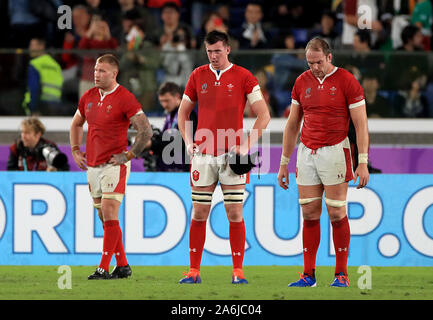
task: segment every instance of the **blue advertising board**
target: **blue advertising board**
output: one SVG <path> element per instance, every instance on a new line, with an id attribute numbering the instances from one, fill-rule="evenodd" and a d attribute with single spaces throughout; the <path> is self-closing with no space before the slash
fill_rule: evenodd
<path id="1" fill-rule="evenodd" d="M 82 172 L 47 173 L 43 172 L 0 172 L 0 265 L 96 265 L 99 261 L 102 248 L 103 230 L 89 194 L 86 174 Z M 348 265 L 395 266 L 433 266 L 433 175 L 371 174 L 367 188 L 356 189 L 356 185 L 349 183 L 347 210 L 352 234 L 348 261 Z M 119 214 L 125 249 L 130 265 L 189 265 L 188 238 L 192 208 L 189 177 L 188 173 L 142 173 L 132 172 Z M 251 175 L 250 183 L 246 186 L 244 206 L 244 217 L 246 228 L 246 244 L 245 265 L 302 265 L 302 220 L 294 174 L 290 176 L 290 187 L 286 191 L 278 186 L 276 174 Z M 231 255 L 228 234 L 228 223 L 224 208 L 222 192 L 218 186 L 213 197 L 212 209 L 207 227 L 205 248 L 202 265 L 231 265 Z M 321 224 L 321 241 L 317 258 L 317 265 L 335 265 L 335 255 L 332 240 L 332 230 L 324 203 Z"/>

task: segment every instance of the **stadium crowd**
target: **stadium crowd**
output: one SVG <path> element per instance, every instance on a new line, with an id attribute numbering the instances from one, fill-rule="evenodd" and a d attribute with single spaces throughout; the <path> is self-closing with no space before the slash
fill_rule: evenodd
<path id="1" fill-rule="evenodd" d="M 189 75 L 195 67 L 203 63 L 204 53 L 203 39 L 206 33 L 214 29 L 228 32 L 231 41 L 233 61 L 251 70 L 259 81 L 273 116 L 288 116 L 290 101 L 290 91 L 297 76 L 307 68 L 302 49 L 312 37 L 319 36 L 327 40 L 333 49 L 335 63 L 351 71 L 362 84 L 365 92 L 369 117 L 433 117 L 433 76 L 430 58 L 433 17 L 431 0 L 310 0 L 268 0 L 264 2 L 249 0 L 218 1 L 166 0 L 10 0 L 1 2 L 1 24 L 2 47 L 29 49 L 33 39 L 38 39 L 44 50 L 57 49 L 51 55 L 61 67 L 62 85 L 62 107 L 58 110 L 59 115 L 73 115 L 80 95 L 93 85 L 93 66 L 98 55 L 107 51 L 114 52 L 120 59 L 122 71 L 119 75 L 119 83 L 131 90 L 143 106 L 143 110 L 150 115 L 163 115 L 164 111 L 158 102 L 157 89 L 162 82 L 171 81 L 184 88 Z M 0 54 L 0 63 L 8 77 L 0 81 L 0 87 L 11 95 L 13 88 L 24 97 L 25 91 L 35 92 L 35 79 L 43 77 L 43 72 L 29 62 L 36 55 L 16 54 L 12 55 Z M 31 99 L 17 105 L 12 98 L 0 100 L 0 114 L 44 114 Z M 67 4 L 72 10 L 72 29 L 59 29 L 57 7 Z M 247 108 L 244 115 L 249 116 L 250 112 Z M 295 50 L 290 52 L 275 49 Z"/>

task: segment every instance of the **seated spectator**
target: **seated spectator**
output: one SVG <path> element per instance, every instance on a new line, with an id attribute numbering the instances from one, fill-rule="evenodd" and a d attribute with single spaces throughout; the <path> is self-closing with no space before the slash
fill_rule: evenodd
<path id="1" fill-rule="evenodd" d="M 393 112 L 389 101 L 378 93 L 379 87 L 379 81 L 377 77 L 373 74 L 364 74 L 362 81 L 362 86 L 364 90 L 364 94 L 366 102 L 367 117 L 372 118 L 388 118 L 393 116 Z"/>
<path id="2" fill-rule="evenodd" d="M 422 93 L 423 88 L 425 84 L 426 78 L 421 76 L 411 81 L 411 86 L 409 90 L 401 90 L 399 91 L 394 103 L 394 108 L 396 117 L 413 118 L 429 118 L 429 110 L 426 97 Z"/>
<path id="3" fill-rule="evenodd" d="M 180 27 L 175 32 L 170 42 L 166 42 L 162 47 L 162 64 L 164 72 L 163 82 L 173 82 L 184 88 L 188 80 L 190 73 L 194 70 L 193 57 L 185 50 L 192 49 L 187 46 L 191 43 L 188 30 L 186 28 Z"/>
<path id="4" fill-rule="evenodd" d="M 322 15 L 320 22 L 320 28 L 312 31 L 310 38 L 319 37 L 325 40 L 329 44 L 332 49 L 339 49 L 341 46 L 341 39 L 339 35 L 335 30 L 336 18 L 335 14 L 331 11 L 327 10 Z"/>
<path id="5" fill-rule="evenodd" d="M 230 31 L 227 24 L 219 13 L 215 11 L 210 12 L 205 16 L 198 38 L 199 47 L 203 49 L 205 48 L 204 39 L 206 35 L 210 32 L 214 30 L 218 30 L 219 31 L 224 32 L 229 35 L 229 41 L 231 50 L 235 50 L 239 48 L 239 41 L 231 35 L 230 36 Z"/>
<path id="6" fill-rule="evenodd" d="M 118 40 L 120 46 L 123 46 L 125 43 L 125 37 L 128 33 L 131 25 L 134 23 L 138 23 L 142 26 L 143 30 L 146 34 L 147 38 L 153 41 L 153 34 L 159 25 L 155 18 L 153 14 L 150 13 L 149 9 L 135 4 L 135 0 L 118 0 L 118 3 L 121 9 L 110 15 L 110 28 L 114 37 Z M 127 25 L 129 22 L 129 26 L 124 26 L 125 22 Z M 126 29 L 126 34 L 124 33 Z"/>
<path id="7" fill-rule="evenodd" d="M 80 49 L 115 49 L 119 46 L 117 40 L 112 36 L 108 25 L 106 21 L 95 15 L 92 19 L 89 29 L 85 35 L 80 41 L 78 47 Z M 83 93 L 94 86 L 94 67 L 98 54 L 84 54 L 81 77 L 79 85 L 79 99 L 83 94 Z"/>
<path id="8" fill-rule="evenodd" d="M 189 43 L 185 45 L 189 48 L 196 48 L 196 40 L 193 32 L 191 27 L 187 24 L 181 21 L 180 20 L 180 7 L 176 3 L 172 2 L 167 2 L 162 6 L 161 11 L 161 18 L 163 25 L 157 30 L 156 35 L 160 48 L 164 49 L 167 46 L 173 46 L 173 38 L 178 29 L 182 29 L 186 32 L 186 36 L 189 40 Z"/>
<path id="9" fill-rule="evenodd" d="M 156 49 L 156 47 L 146 36 L 143 25 L 138 24 L 134 24 L 126 38 L 127 44 L 123 46 L 124 53 L 120 60 L 120 67 L 119 82 L 131 91 L 142 105 L 144 111 L 147 112 L 155 111 L 155 92 L 157 88 L 156 71 L 159 66 L 161 61 L 159 53 Z"/>
<path id="10" fill-rule="evenodd" d="M 154 135 L 144 151 L 143 158 L 149 162 L 155 163 L 156 167 L 147 169 L 154 171 L 182 171 L 187 172 L 191 169 L 187 159 L 186 148 L 178 127 L 178 111 L 182 97 L 183 91 L 178 85 L 172 82 L 163 82 L 158 90 L 158 99 L 165 112 L 166 116 L 163 127 L 159 134 Z M 193 111 L 190 116 L 190 119 L 193 123 L 193 134 L 197 126 L 197 114 Z M 155 161 L 150 161 L 149 157 L 153 157 Z"/>
<path id="11" fill-rule="evenodd" d="M 27 84 L 27 88 L 22 105 L 27 115 L 35 114 L 50 115 L 67 115 L 69 110 L 65 110 L 61 102 L 63 81 L 62 71 L 60 66 L 55 59 L 45 52 L 45 40 L 35 38 L 30 41 L 29 47 L 31 60 L 28 67 Z"/>
<path id="12" fill-rule="evenodd" d="M 430 37 L 432 36 L 433 14 L 432 4 L 430 0 L 418 0 L 413 10 L 411 20 L 411 24 L 415 25 L 420 28 L 422 33 L 423 37 L 424 50 L 430 50 Z"/>
<path id="13" fill-rule="evenodd" d="M 65 154 L 60 152 L 59 149 L 55 143 L 44 138 L 43 135 L 45 132 L 45 127 L 37 117 L 31 117 L 24 119 L 21 123 L 21 137 L 10 146 L 10 153 L 7 165 L 7 171 L 69 171 L 69 167 L 68 160 Z"/>
<path id="14" fill-rule="evenodd" d="M 264 28 L 262 24 L 263 14 L 263 10 L 261 4 L 257 2 L 251 2 L 247 4 L 245 11 L 245 21 L 242 26 L 237 35 L 240 45 L 240 49 L 259 49 L 266 48 L 270 47 L 270 36 Z"/>
<path id="15" fill-rule="evenodd" d="M 423 36 L 419 27 L 413 25 L 409 25 L 403 28 L 401 35 L 401 39 L 403 43 L 401 47 L 397 48 L 397 50 L 407 51 L 411 52 L 416 51 L 420 51 L 424 50 L 423 40 Z"/>

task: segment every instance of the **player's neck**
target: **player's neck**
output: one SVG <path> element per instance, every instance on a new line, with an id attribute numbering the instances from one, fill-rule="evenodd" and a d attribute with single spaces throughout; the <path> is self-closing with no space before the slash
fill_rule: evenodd
<path id="1" fill-rule="evenodd" d="M 334 71 L 335 67 L 335 66 L 331 64 L 328 69 L 324 76 L 319 78 L 321 80 L 322 80 L 332 73 Z"/>
<path id="2" fill-rule="evenodd" d="M 114 90 L 117 86 L 118 85 L 117 82 L 112 83 L 109 87 L 103 88 L 99 88 L 100 91 L 103 95 Z"/>

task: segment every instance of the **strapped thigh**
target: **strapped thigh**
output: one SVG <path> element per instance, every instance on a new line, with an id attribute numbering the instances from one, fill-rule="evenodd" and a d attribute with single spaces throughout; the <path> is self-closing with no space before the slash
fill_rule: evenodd
<path id="1" fill-rule="evenodd" d="M 321 197 L 313 197 L 311 198 L 305 198 L 299 199 L 299 204 L 303 205 L 306 204 L 310 203 L 316 200 L 320 200 L 323 198 Z"/>
<path id="2" fill-rule="evenodd" d="M 211 205 L 213 192 L 211 191 L 200 191 L 192 190 L 191 194 L 192 202 L 194 203 L 206 205 Z"/>
<path id="3" fill-rule="evenodd" d="M 325 203 L 330 206 L 333 207 L 341 207 L 346 206 L 346 201 L 344 200 L 335 200 L 329 199 L 325 197 Z"/>
<path id="4" fill-rule="evenodd" d="M 224 204 L 241 203 L 242 205 L 244 198 L 244 190 L 242 189 L 225 189 L 227 190 L 223 190 L 224 200 Z"/>

